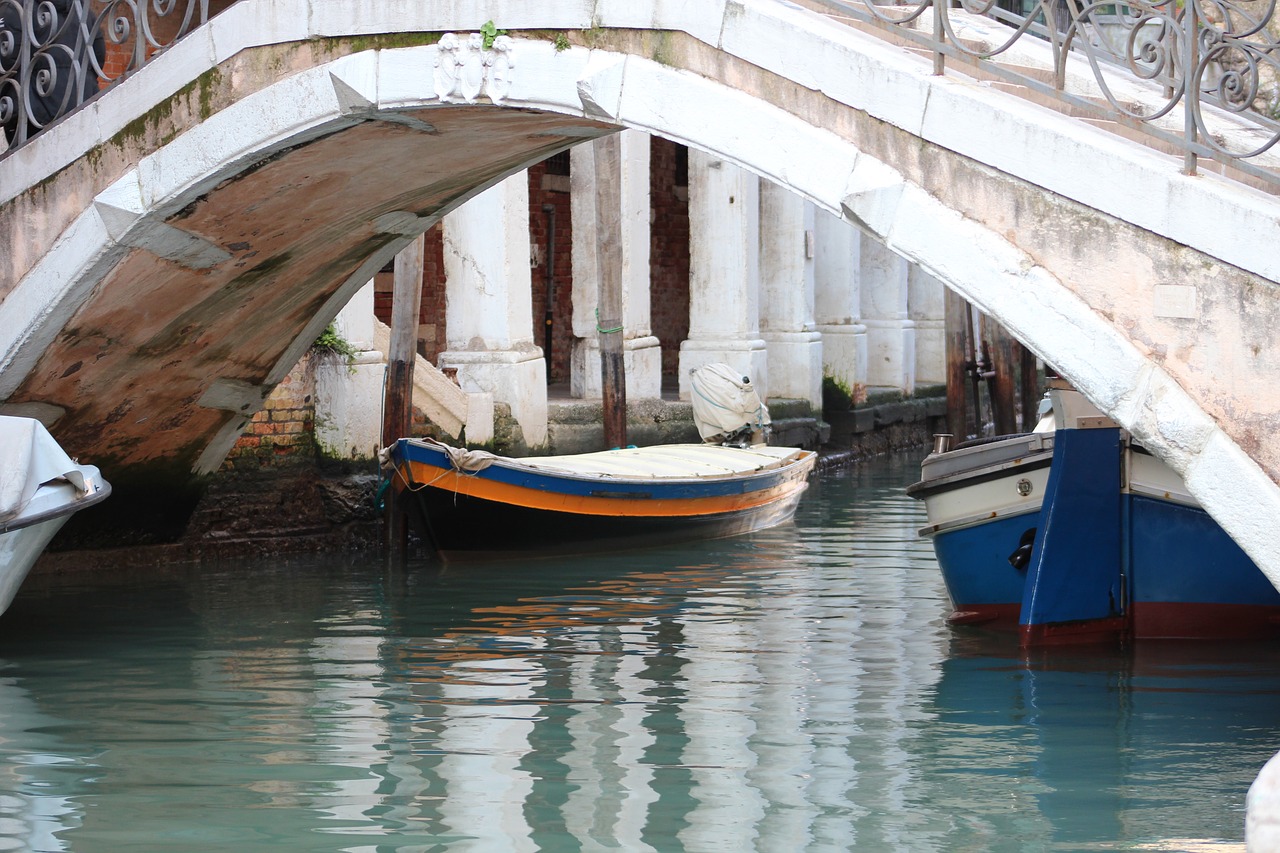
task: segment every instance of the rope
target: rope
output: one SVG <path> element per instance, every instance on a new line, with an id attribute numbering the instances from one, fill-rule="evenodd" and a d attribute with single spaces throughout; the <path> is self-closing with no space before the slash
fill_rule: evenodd
<path id="1" fill-rule="evenodd" d="M 620 325 L 614 328 L 602 328 L 600 325 L 599 310 L 598 307 L 595 311 L 596 323 L 596 329 L 599 334 L 608 334 L 620 332 L 624 331 L 624 326 Z"/>

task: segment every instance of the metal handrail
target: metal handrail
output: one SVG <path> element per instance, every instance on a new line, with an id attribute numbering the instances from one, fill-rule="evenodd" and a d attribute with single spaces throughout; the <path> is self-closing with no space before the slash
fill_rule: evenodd
<path id="1" fill-rule="evenodd" d="M 892 5 L 861 0 L 805 0 L 809 5 L 932 53 L 935 73 L 944 74 L 948 58 L 1140 132 L 1182 153 L 1185 173 L 1194 174 L 1202 157 L 1218 161 L 1270 191 L 1280 191 L 1280 157 L 1267 155 L 1280 139 L 1280 22 L 1275 19 L 1276 0 L 901 0 Z M 95 95 L 102 85 L 124 77 L 209 17 L 209 0 L 0 0 L 0 148 L 22 146 L 31 136 Z M 1019 70 L 1028 51 L 1017 52 L 1032 41 L 1047 58 L 1040 77 Z"/>
<path id="2" fill-rule="evenodd" d="M 1202 157 L 1218 161 L 1271 192 L 1280 191 L 1280 158 L 1268 154 L 1280 139 L 1280 20 L 1275 17 L 1276 0 L 1121 0 L 1103 3 L 1080 0 L 913 0 L 889 6 L 864 0 L 807 0 L 809 5 L 932 52 L 935 73 L 944 74 L 948 58 L 1143 133 L 1182 152 L 1186 174 L 1195 174 Z M 1015 48 L 1034 39 L 1048 59 L 1042 78 L 1018 70 L 1027 52 L 1014 59 Z"/>
<path id="3" fill-rule="evenodd" d="M 4 135 L 0 148 L 20 146 L 36 133 L 94 96 L 104 83 L 110 83 L 129 74 L 192 29 L 208 20 L 209 0 L 0 0 L 0 127 Z"/>

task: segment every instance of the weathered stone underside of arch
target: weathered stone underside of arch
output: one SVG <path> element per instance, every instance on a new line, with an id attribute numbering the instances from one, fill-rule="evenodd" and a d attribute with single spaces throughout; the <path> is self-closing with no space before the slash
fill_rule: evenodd
<path id="1" fill-rule="evenodd" d="M 530 161 L 617 125 L 640 128 L 719 154 L 846 216 L 998 318 L 1185 476 L 1192 490 L 1277 581 L 1280 563 L 1268 545 L 1280 516 L 1280 450 L 1263 440 L 1280 411 L 1280 357 L 1271 341 L 1280 312 L 1273 259 L 1217 233 L 1257 222 L 1258 241 L 1277 227 L 1270 207 L 1250 192 L 1208 179 L 1183 179 L 1171 161 L 978 85 L 930 77 L 925 63 L 788 7 L 728 3 L 715 31 L 701 19 L 664 27 L 656 9 L 648 22 L 566 33 L 577 46 L 558 51 L 546 33 L 515 33 L 515 63 L 502 103 L 445 104 L 433 89 L 439 32 L 351 37 L 340 34 L 211 50 L 206 66 L 175 48 L 171 65 L 192 68 L 186 88 L 156 98 L 162 68 L 140 74 L 5 160 L 0 177 L 0 237 L 17 248 L 0 281 L 1 397 L 9 407 L 60 415 L 55 432 L 71 451 L 153 479 L 160 470 L 176 478 L 214 467 L 244 421 L 351 292 L 410 238 L 475 192 Z M 110 140 L 76 157 L 61 154 L 92 129 Z M 97 127 L 139 98 L 134 120 L 109 133 Z M 1168 311 L 1158 287 L 1191 297 L 1192 310 Z M 367 27 L 410 27 L 373 11 Z M 21 169 L 33 185 L 14 186 Z M 1207 235 L 1188 228 L 1198 216 Z"/>

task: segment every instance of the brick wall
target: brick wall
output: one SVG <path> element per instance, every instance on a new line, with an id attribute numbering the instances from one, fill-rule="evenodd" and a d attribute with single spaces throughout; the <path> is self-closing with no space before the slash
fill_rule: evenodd
<path id="1" fill-rule="evenodd" d="M 432 364 L 437 363 L 439 354 L 447 348 L 445 275 L 443 261 L 443 238 L 442 225 L 438 223 L 425 233 L 424 248 L 424 271 L 419 318 L 418 341 L 418 352 Z M 382 322 L 390 326 L 392 308 L 394 280 L 391 263 L 375 276 L 375 316 Z"/>
<path id="2" fill-rule="evenodd" d="M 531 268 L 534 342 L 546 353 L 548 273 L 549 256 L 554 255 L 554 269 L 551 279 L 554 301 L 551 317 L 551 359 L 547 379 L 552 383 L 569 382 L 570 356 L 574 339 L 572 329 L 572 233 L 567 152 L 561 156 L 529 168 L 530 224 L 530 238 L 536 264 Z M 552 215 L 543 209 L 548 206 L 554 211 L 554 253 L 549 252 L 548 229 Z"/>
<path id="3" fill-rule="evenodd" d="M 653 333 L 660 341 L 662 350 L 662 370 L 664 377 L 675 377 L 678 369 L 679 346 L 688 336 L 689 282 L 689 227 L 687 173 L 687 149 L 676 143 L 654 137 L 651 141 L 651 321 Z"/>
<path id="4" fill-rule="evenodd" d="M 282 467 L 312 460 L 315 456 L 314 429 L 314 400 L 315 386 L 312 357 L 309 352 L 276 388 L 267 400 L 264 407 L 250 422 L 223 463 L 222 471 L 250 472 L 267 468 Z"/>

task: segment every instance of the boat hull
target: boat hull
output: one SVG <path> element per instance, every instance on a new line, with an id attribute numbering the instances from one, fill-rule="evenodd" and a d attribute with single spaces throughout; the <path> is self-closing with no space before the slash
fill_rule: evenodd
<path id="1" fill-rule="evenodd" d="M 463 471 L 447 452 L 429 444 L 400 440 L 392 458 L 398 503 L 435 552 L 448 560 L 479 559 L 533 554 L 548 555 L 614 550 L 738 535 L 778 525 L 792 518 L 817 457 L 809 451 L 786 451 L 756 471 L 702 476 L 631 476 L 615 473 L 597 475 L 586 469 L 575 473 L 556 472 L 557 457 L 540 460 L 498 460 L 479 471 Z M 646 449 L 611 452 L 641 459 Z M 615 458 L 599 453 L 601 465 L 609 465 Z"/>
<path id="2" fill-rule="evenodd" d="M 69 518 L 70 512 L 65 515 L 51 518 L 44 521 L 8 531 L 0 535 L 0 614 L 7 610 L 32 567 L 47 545 Z"/>
<path id="3" fill-rule="evenodd" d="M 67 479 L 57 479 L 40 485 L 18 513 L 0 520 L 0 614 L 7 610 L 33 566 L 51 540 L 73 514 L 106 499 L 111 494 L 111 487 L 101 476 L 97 468 L 89 465 L 75 465 L 67 470 L 76 470 L 84 484 L 84 490 Z"/>
<path id="4" fill-rule="evenodd" d="M 998 472 L 975 465 L 969 472 L 952 461 L 944 477 L 923 480 L 908 490 L 927 503 L 930 524 L 920 533 L 931 538 L 953 608 L 950 622 L 1019 630 L 1024 644 L 1094 641 L 1122 637 L 1145 639 L 1274 639 L 1280 637 L 1280 594 L 1250 559 L 1191 497 L 1174 471 L 1122 437 L 1119 429 L 1069 429 L 1056 431 L 1050 478 L 1039 501 L 1029 501 L 1020 512 L 967 512 L 964 507 L 974 503 L 987 511 L 991 499 L 976 495 L 1014 496 L 1028 477 L 1020 466 L 1026 457 Z M 1030 543 L 1029 557 L 1019 569 L 1009 559 L 1020 546 Z M 998 442 L 987 453 L 999 455 Z"/>

